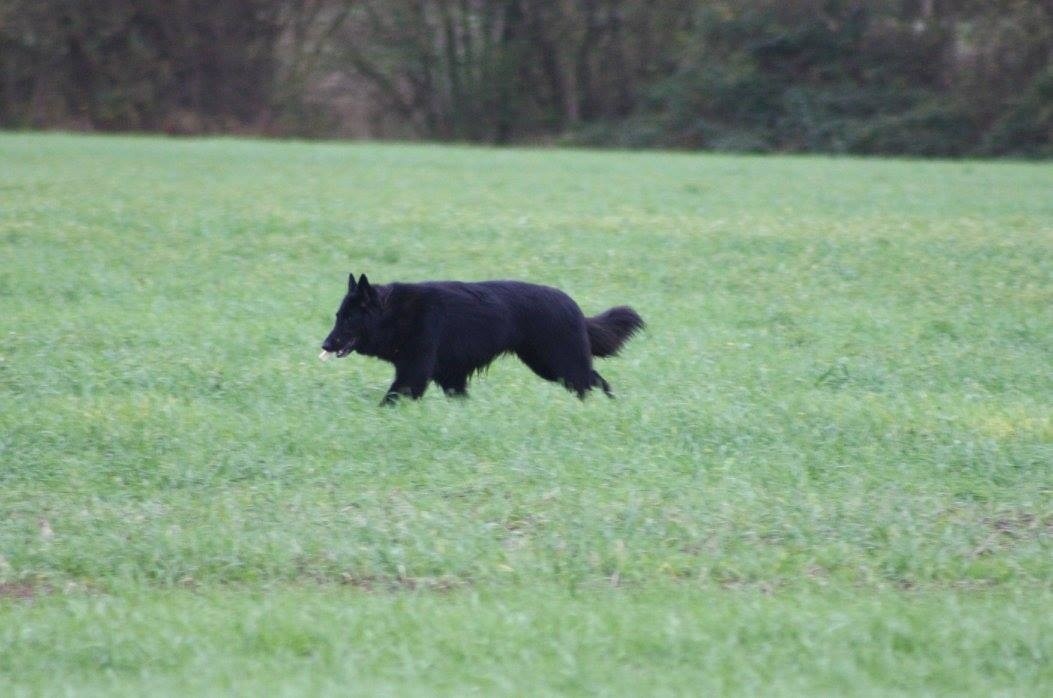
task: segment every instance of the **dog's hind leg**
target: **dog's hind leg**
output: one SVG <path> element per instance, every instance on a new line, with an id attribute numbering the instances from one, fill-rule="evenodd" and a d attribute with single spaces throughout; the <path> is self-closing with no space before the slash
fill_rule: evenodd
<path id="1" fill-rule="evenodd" d="M 583 380 L 579 377 L 572 378 L 564 379 L 564 384 L 567 389 L 575 392 L 579 399 L 584 400 L 587 394 L 592 388 L 591 376 Z"/>
<path id="2" fill-rule="evenodd" d="M 579 399 L 584 400 L 587 394 L 596 383 L 594 378 L 595 372 L 586 366 L 585 368 L 577 367 L 566 367 L 561 373 L 560 381 L 565 388 L 575 393 Z"/>
<path id="3" fill-rule="evenodd" d="M 592 369 L 591 374 L 591 383 L 592 387 L 601 387 L 604 392 L 608 397 L 613 399 L 615 397 L 608 382 L 596 371 Z"/>
<path id="4" fill-rule="evenodd" d="M 516 350 L 517 355 L 535 374 L 544 379 L 550 381 L 555 381 L 559 380 L 558 374 L 534 351 L 525 348 Z"/>
<path id="5" fill-rule="evenodd" d="M 594 384 L 588 356 L 576 357 L 569 357 L 553 353 L 544 354 L 535 350 L 518 349 L 516 353 L 520 358 L 535 374 L 547 380 L 561 383 L 565 388 L 577 394 L 582 400 Z"/>

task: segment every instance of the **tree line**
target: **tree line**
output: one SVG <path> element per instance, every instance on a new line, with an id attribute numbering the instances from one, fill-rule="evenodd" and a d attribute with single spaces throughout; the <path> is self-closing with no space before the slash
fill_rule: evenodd
<path id="1" fill-rule="evenodd" d="M 952 156 L 979 155 L 1047 156 L 1053 154 L 1053 3 L 1043 0 L 270 0 L 0 0 L 0 127 L 360 137 L 409 138 L 496 143 L 553 142 L 626 147 L 662 147 L 748 151 L 808 151 Z"/>

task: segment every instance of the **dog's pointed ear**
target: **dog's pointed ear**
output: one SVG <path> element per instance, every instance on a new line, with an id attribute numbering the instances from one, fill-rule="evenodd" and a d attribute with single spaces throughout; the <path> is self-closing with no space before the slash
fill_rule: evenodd
<path id="1" fill-rule="evenodd" d="M 365 274 L 362 274 L 358 282 L 358 292 L 364 299 L 367 304 L 376 304 L 378 301 L 378 297 L 376 292 L 370 284 L 368 279 Z"/>
<path id="2" fill-rule="evenodd" d="M 348 280 L 348 293 L 353 294 L 356 290 L 357 287 L 355 277 L 353 273 L 350 273 Z"/>

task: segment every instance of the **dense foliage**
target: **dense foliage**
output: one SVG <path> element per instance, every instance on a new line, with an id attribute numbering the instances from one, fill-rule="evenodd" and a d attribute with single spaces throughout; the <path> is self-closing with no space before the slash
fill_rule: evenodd
<path id="1" fill-rule="evenodd" d="M 1049 155 L 1053 149 L 1053 6 L 1041 0 L 597 0 L 252 0 L 237 3 L 196 0 L 0 0 L 0 125 L 7 127 L 68 127 L 108 130 L 163 130 L 180 133 L 245 131 L 288 135 L 406 137 L 503 143 L 557 138 L 600 145 L 943 155 Z"/>

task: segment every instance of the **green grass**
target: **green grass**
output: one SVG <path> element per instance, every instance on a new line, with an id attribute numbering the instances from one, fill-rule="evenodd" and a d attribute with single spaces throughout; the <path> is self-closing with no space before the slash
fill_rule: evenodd
<path id="1" fill-rule="evenodd" d="M 833 159 L 8 134 L 0 137 L 0 694 L 158 695 L 217 690 L 243 694 L 463 694 L 910 693 L 1049 694 L 1053 680 L 1053 165 Z M 620 398 L 580 401 L 507 358 L 473 382 L 469 401 L 450 401 L 433 389 L 418 403 L 378 409 L 391 367 L 356 356 L 322 365 L 315 358 L 350 271 L 385 280 L 520 278 L 563 287 L 590 313 L 628 302 L 650 323 L 619 358 L 599 363 Z"/>

